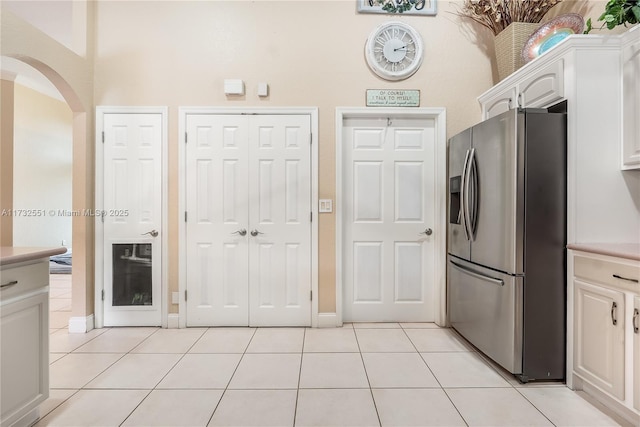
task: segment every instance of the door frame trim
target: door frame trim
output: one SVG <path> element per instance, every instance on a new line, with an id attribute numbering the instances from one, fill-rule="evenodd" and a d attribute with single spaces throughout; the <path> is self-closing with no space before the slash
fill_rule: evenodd
<path id="1" fill-rule="evenodd" d="M 434 247 L 435 254 L 434 261 L 434 321 L 440 326 L 446 326 L 446 196 L 447 170 L 446 153 L 447 149 L 446 128 L 446 108 L 389 108 L 367 107 L 337 107 L 335 119 L 336 129 L 336 236 L 336 326 L 341 326 L 343 322 L 343 255 L 342 251 L 343 239 L 343 164 L 342 160 L 344 120 L 352 118 L 421 118 L 435 120 L 436 133 L 435 150 L 435 212 L 434 225 L 439 232 L 434 233 L 435 242 Z"/>
<path id="2" fill-rule="evenodd" d="M 179 328 L 186 328 L 186 304 L 184 296 L 186 289 L 186 223 L 183 219 L 186 208 L 186 172 L 185 167 L 186 155 L 185 140 L 187 115 L 194 114 L 235 115 L 306 115 L 310 116 L 311 132 L 311 211 L 313 219 L 311 223 L 311 289 L 313 297 L 311 304 L 311 327 L 318 327 L 318 249 L 318 226 L 319 222 L 318 207 L 319 182 L 318 178 L 319 134 L 318 107 L 277 107 L 273 108 L 265 107 L 179 107 L 178 111 L 179 121 L 178 191 L 179 195 L 178 213 L 179 221 L 179 235 L 178 248 L 179 258 L 178 263 L 179 275 L 178 280 L 179 296 L 179 317 L 178 322 Z"/>
<path id="3" fill-rule="evenodd" d="M 169 232 L 168 221 L 168 107 L 146 106 L 127 107 L 121 106 L 96 106 L 95 139 L 95 210 L 103 209 L 104 191 L 104 146 L 102 142 L 102 133 L 104 129 L 104 114 L 160 114 L 162 135 L 161 147 L 162 187 L 161 195 L 162 199 L 161 206 L 162 223 L 161 243 L 161 260 L 162 264 L 161 273 L 160 295 L 161 327 L 168 328 L 168 236 Z M 95 225 L 94 268 L 95 291 L 94 300 L 95 328 L 102 328 L 104 324 L 104 303 L 101 297 L 101 292 L 104 288 L 104 271 L 103 267 L 104 253 L 103 249 L 104 239 L 104 223 L 96 217 Z"/>

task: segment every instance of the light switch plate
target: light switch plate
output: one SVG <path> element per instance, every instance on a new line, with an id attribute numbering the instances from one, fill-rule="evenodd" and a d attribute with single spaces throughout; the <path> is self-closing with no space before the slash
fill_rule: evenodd
<path id="1" fill-rule="evenodd" d="M 330 199 L 320 199 L 319 202 L 319 212 L 322 213 L 330 213 L 333 211 L 332 206 L 332 200 Z"/>

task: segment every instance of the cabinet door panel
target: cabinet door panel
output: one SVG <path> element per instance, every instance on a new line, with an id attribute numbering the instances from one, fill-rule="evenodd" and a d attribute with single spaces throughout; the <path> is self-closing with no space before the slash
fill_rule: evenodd
<path id="1" fill-rule="evenodd" d="M 531 76 L 522 80 L 519 86 L 519 95 L 518 103 L 520 107 L 545 107 L 556 101 L 562 99 L 564 95 L 564 74 L 563 76 L 564 65 L 563 61 L 559 60 L 543 68 Z"/>
<path id="2" fill-rule="evenodd" d="M 511 109 L 516 107 L 516 88 L 513 87 L 500 93 L 483 104 L 483 117 L 485 120 L 503 113 Z"/>
<path id="3" fill-rule="evenodd" d="M 1 376 L 0 407 L 2 411 L 1 425 L 9 425 L 16 421 L 36 407 L 48 397 L 49 392 L 48 351 L 48 293 L 45 291 L 33 296 L 11 303 L 2 305 L 0 321 L 0 345 L 3 351 L 0 358 Z"/>
<path id="4" fill-rule="evenodd" d="M 637 78 L 640 73 L 640 40 L 625 47 L 622 52 L 623 72 L 623 150 L 622 169 L 636 169 L 640 168 L 640 121 L 636 119 L 640 114 L 640 79 Z"/>
<path id="5" fill-rule="evenodd" d="M 574 319 L 575 330 L 574 335 L 574 370 L 576 374 L 619 399 L 624 400 L 624 294 L 616 291 L 575 280 Z"/>

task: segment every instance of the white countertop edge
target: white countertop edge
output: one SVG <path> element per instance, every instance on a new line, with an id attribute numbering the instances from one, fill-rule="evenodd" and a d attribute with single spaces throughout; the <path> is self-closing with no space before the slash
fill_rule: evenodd
<path id="1" fill-rule="evenodd" d="M 566 249 L 576 250 L 584 252 L 599 254 L 623 258 L 638 261 L 640 261 L 640 244 L 634 243 L 575 243 L 573 244 L 568 244 Z"/>
<path id="2" fill-rule="evenodd" d="M 42 247 L 0 247 L 0 265 L 4 265 L 29 261 L 43 258 L 47 258 L 56 255 L 62 254 L 67 252 L 67 247 L 56 247 L 52 248 Z"/>

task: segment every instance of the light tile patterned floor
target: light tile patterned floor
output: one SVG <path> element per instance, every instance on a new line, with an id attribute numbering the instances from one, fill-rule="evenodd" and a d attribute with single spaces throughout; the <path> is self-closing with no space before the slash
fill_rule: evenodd
<path id="1" fill-rule="evenodd" d="M 53 275 L 51 283 L 51 345 L 50 370 L 51 396 L 41 407 L 40 426 L 320 426 L 615 426 L 619 424 L 575 392 L 557 383 L 522 385 L 478 353 L 452 330 L 439 328 L 433 324 L 350 324 L 334 329 L 282 328 L 206 328 L 171 330 L 155 328 L 105 328 L 85 334 L 68 334 L 66 327 L 70 313 L 70 288 L 65 289 L 65 278 Z"/>

